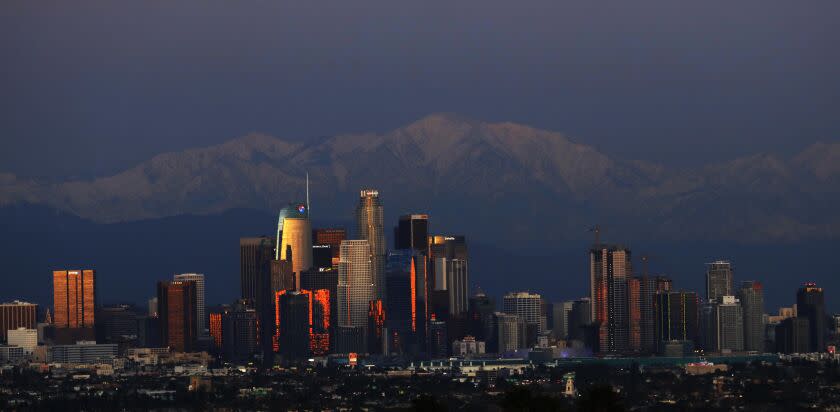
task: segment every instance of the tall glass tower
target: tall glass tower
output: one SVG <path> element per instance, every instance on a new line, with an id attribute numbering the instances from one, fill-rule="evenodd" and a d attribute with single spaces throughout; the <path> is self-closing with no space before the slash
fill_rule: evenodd
<path id="1" fill-rule="evenodd" d="M 307 207 L 302 202 L 294 205 L 292 214 L 282 217 L 282 229 L 278 229 L 281 235 L 279 253 L 279 260 L 289 260 L 288 251 L 291 251 L 292 270 L 295 275 L 295 284 L 300 286 L 300 276 L 302 272 L 312 267 L 312 230 Z"/>
<path id="2" fill-rule="evenodd" d="M 374 300 L 374 285 L 372 273 L 372 265 L 369 242 L 365 240 L 343 240 L 340 246 L 340 258 L 338 270 L 337 300 L 338 312 L 336 317 L 338 326 L 353 327 L 359 327 L 364 328 L 367 324 L 367 318 L 370 301 Z"/>
<path id="3" fill-rule="evenodd" d="M 366 241 L 370 244 L 371 266 L 371 270 L 373 277 L 375 299 L 379 299 L 384 300 L 386 292 L 384 275 L 385 257 L 384 216 L 382 203 L 380 202 L 378 190 L 372 189 L 364 189 L 360 191 L 360 200 L 356 210 L 357 230 L 358 238 Z"/>

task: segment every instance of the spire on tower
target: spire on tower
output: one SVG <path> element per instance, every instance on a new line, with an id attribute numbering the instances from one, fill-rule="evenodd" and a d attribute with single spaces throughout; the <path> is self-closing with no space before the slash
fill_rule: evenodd
<path id="1" fill-rule="evenodd" d="M 310 204 L 309 187 L 309 176 L 307 171 L 306 173 L 306 207 L 308 216 L 311 216 Z"/>

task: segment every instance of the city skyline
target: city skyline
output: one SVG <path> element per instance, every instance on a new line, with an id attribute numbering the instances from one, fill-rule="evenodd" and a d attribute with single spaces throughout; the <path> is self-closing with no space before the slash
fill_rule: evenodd
<path id="1" fill-rule="evenodd" d="M 715 326 L 716 335 L 700 345 L 712 346 L 719 350 L 762 350 L 764 332 L 753 324 L 763 325 L 762 314 L 766 313 L 763 298 L 764 287 L 760 281 L 738 279 L 741 285 L 737 291 L 733 285 L 736 279 L 731 261 L 720 259 L 706 265 L 705 281 L 706 285 L 705 300 L 697 299 L 697 292 L 688 292 L 683 288 L 674 293 L 671 280 L 660 276 L 649 278 L 647 265 L 649 257 L 643 255 L 644 276 L 632 270 L 631 252 L 626 246 L 602 244 L 600 228 L 596 228 L 596 242 L 590 249 L 590 290 L 588 303 L 591 307 L 589 321 L 599 323 L 598 342 L 601 351 L 622 353 L 642 350 L 645 337 L 655 333 L 658 343 L 662 336 L 671 337 L 678 335 L 693 341 L 697 332 L 686 335 L 685 326 L 659 325 L 654 333 L 644 319 L 671 319 L 673 313 L 679 313 L 686 323 L 685 293 L 692 293 L 692 310 L 697 320 L 693 323 L 722 325 L 722 319 L 739 319 L 737 324 L 725 323 L 737 333 Z M 421 306 L 432 318 L 422 320 L 429 323 L 435 316 L 447 319 L 467 312 L 466 300 L 479 288 L 455 283 L 448 260 L 463 261 L 465 272 L 467 257 L 464 236 L 434 235 L 429 230 L 429 214 L 424 214 L 402 215 L 395 229 L 395 250 L 385 249 L 387 253 L 399 252 L 401 246 L 427 257 L 423 262 L 423 276 L 429 283 L 423 284 L 422 305 L 414 304 L 421 294 L 400 301 L 411 302 L 411 329 L 416 330 L 417 308 Z M 383 275 L 381 280 L 376 279 L 374 263 L 377 253 L 368 240 L 341 240 L 338 264 L 315 270 L 315 274 L 324 270 L 337 272 L 337 289 L 323 289 L 331 310 L 326 308 L 328 316 L 334 310 L 335 324 L 339 326 L 366 327 L 368 320 L 365 313 L 377 298 L 376 289 L 389 290 L 384 283 L 391 265 L 382 267 Z M 178 328 L 177 347 L 190 348 L 190 341 L 206 337 L 208 332 L 204 297 L 205 279 L 203 274 L 174 274 L 174 282 L 158 282 L 158 310 L 167 313 L 171 310 L 193 312 L 193 318 L 184 314 L 183 319 L 162 329 L 162 335 L 166 339 L 167 329 Z M 55 293 L 53 311 L 57 316 L 56 323 L 74 328 L 92 328 L 93 323 L 90 305 L 94 304 L 93 291 L 95 287 L 93 270 L 71 270 L 53 272 Z M 272 281 L 263 287 L 272 290 L 269 299 L 272 311 L 279 310 L 279 293 L 274 281 L 274 268 L 266 259 L 280 257 L 270 238 L 240 238 L 242 272 L 241 276 L 242 296 L 247 300 L 257 303 L 257 313 L 262 313 L 259 307 L 261 282 Z M 800 312 L 812 317 L 814 326 L 809 333 L 812 349 L 823 345 L 815 331 L 824 327 L 812 313 L 825 313 L 822 289 L 807 281 L 798 292 L 796 300 L 802 308 Z M 547 326 L 544 322 L 508 305 L 508 299 L 522 299 L 533 295 L 541 303 L 540 295 L 523 292 L 505 292 L 503 311 L 521 315 L 526 325 L 533 324 L 537 334 Z M 361 211 L 367 196 L 379 197 L 379 192 L 373 189 L 363 189 L 362 193 L 362 206 L 357 207 L 356 217 L 368 216 L 364 221 L 383 226 L 378 217 L 382 215 L 382 207 L 378 200 L 374 215 Z M 308 239 L 327 236 L 334 241 L 344 236 L 342 229 L 309 229 Z M 654 317 L 653 309 L 643 309 L 644 304 L 654 308 L 658 305 L 671 306 L 669 294 L 679 295 L 677 309 L 672 308 L 660 315 L 658 308 Z M 416 260 L 411 260 L 410 281 L 403 286 L 414 290 Z M 306 292 L 312 296 L 315 292 L 302 289 L 299 278 L 292 282 L 289 290 Z M 362 293 L 360 288 L 369 288 L 367 297 L 356 303 L 350 303 L 351 297 Z M 417 246 L 414 230 L 418 230 L 428 242 L 427 246 Z M 813 292 L 821 295 L 814 304 L 820 309 L 808 309 L 813 298 L 805 298 Z M 642 284 L 655 295 L 656 301 L 644 297 Z M 74 306 L 78 300 L 78 308 L 71 310 L 75 315 L 68 319 L 66 306 Z M 186 284 L 193 284 L 189 289 L 176 289 L 175 295 L 170 296 L 169 288 L 178 288 Z M 183 337 L 184 325 L 188 325 L 190 337 Z M 165 307 L 173 298 L 177 302 L 175 307 Z M 367 237 L 372 229 L 356 232 Z M 358 284 L 359 280 L 369 279 L 370 285 Z M 307 283 L 319 282 L 307 274 Z M 416 229 L 414 223 L 402 224 L 413 221 L 423 221 Z M 733 305 L 738 309 L 733 315 L 728 308 Z M 564 320 L 560 323 L 568 332 L 568 322 Z M 704 308 L 710 304 L 711 312 L 698 307 L 702 304 Z M 284 239 L 279 246 L 290 248 Z M 439 292 L 447 292 L 438 299 L 435 294 Z M 316 268 L 300 270 L 304 274 Z M 62 285 L 62 294 L 58 294 L 58 285 Z M 309 249 L 315 247 L 310 240 Z M 410 236 L 400 235 L 401 230 Z M 336 301 L 330 296 L 336 294 Z"/>
<path id="2" fill-rule="evenodd" d="M 832 258 L 840 247 L 840 72 L 838 2 L 676 2 L 649 0 L 629 2 L 466 0 L 456 2 L 326 1 L 107 3 L 85 0 L 52 4 L 12 0 L 0 4 L 0 256 L 4 263 L 0 302 L 0 410 L 496 410 L 500 411 L 749 410 L 840 410 L 840 276 Z"/>

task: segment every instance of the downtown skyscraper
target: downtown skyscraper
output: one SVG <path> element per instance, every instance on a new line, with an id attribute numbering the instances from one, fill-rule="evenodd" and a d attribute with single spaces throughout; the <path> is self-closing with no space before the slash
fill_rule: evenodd
<path id="1" fill-rule="evenodd" d="M 274 311 L 272 281 L 271 276 L 271 265 L 275 254 L 274 241 L 269 237 L 240 238 L 240 264 L 241 296 L 250 307 L 254 308 L 257 314 L 259 335 L 258 343 L 263 356 L 263 361 L 268 362 L 272 356 L 272 338 L 274 334 L 273 312 Z"/>
<path id="2" fill-rule="evenodd" d="M 707 263 L 706 278 L 706 301 L 720 300 L 724 296 L 734 296 L 733 283 L 733 270 L 731 262 L 723 260 L 718 260 L 711 263 Z"/>
<path id="3" fill-rule="evenodd" d="M 669 341 L 686 341 L 697 342 L 699 330 L 699 306 L 700 300 L 695 292 L 686 292 L 662 291 L 655 294 L 655 335 L 658 351 L 662 351 L 664 344 Z"/>
<path id="4" fill-rule="evenodd" d="M 53 317 L 56 328 L 93 328 L 95 319 L 96 295 L 96 279 L 94 270 L 61 270 L 53 272 L 53 282 L 54 312 Z"/>
<path id="5" fill-rule="evenodd" d="M 173 279 L 177 281 L 191 281 L 195 283 L 196 289 L 196 335 L 200 338 L 208 336 L 208 319 L 206 314 L 205 295 L 205 279 L 203 274 L 193 273 L 175 275 Z"/>
<path id="6" fill-rule="evenodd" d="M 435 313 L 438 318 L 445 318 L 449 316 L 464 316 L 468 310 L 469 300 L 469 280 L 468 251 L 465 237 L 460 235 L 435 235 L 429 237 L 429 252 L 430 268 L 429 278 L 431 295 L 431 305 L 430 312 Z"/>
<path id="7" fill-rule="evenodd" d="M 742 306 L 744 333 L 744 350 L 749 351 L 764 351 L 765 347 L 764 303 L 764 295 L 762 283 L 755 281 L 744 281 L 741 285 L 738 293 L 738 297 Z"/>
<path id="8" fill-rule="evenodd" d="M 340 258 L 338 272 L 337 298 L 338 312 L 336 316 L 338 326 L 364 328 L 367 324 L 369 302 L 375 300 L 373 271 L 370 243 L 366 240 L 343 240 L 340 247 Z"/>
<path id="9" fill-rule="evenodd" d="M 427 214 L 411 214 L 401 216 L 395 229 L 395 236 L 394 241 L 396 250 L 407 249 L 412 249 L 424 252 L 428 251 L 429 218 Z"/>
<path id="10" fill-rule="evenodd" d="M 160 336 L 163 344 L 178 352 L 191 352 L 195 346 L 197 338 L 196 327 L 197 320 L 196 311 L 197 303 L 196 283 L 192 281 L 177 281 L 163 281 L 158 283 L 157 294 L 159 304 L 160 322 Z"/>
<path id="11" fill-rule="evenodd" d="M 356 209 L 356 218 L 358 239 L 367 240 L 370 250 L 371 270 L 374 287 L 374 299 L 384 299 L 386 293 L 385 288 L 384 271 L 386 247 L 384 232 L 384 217 L 383 206 L 380 200 L 378 191 L 374 189 L 362 189 L 360 193 L 359 203 Z M 367 303 L 364 304 L 367 312 Z"/>
<path id="12" fill-rule="evenodd" d="M 592 308 L 591 312 L 592 322 L 598 326 L 598 343 L 600 352 L 625 352 L 629 350 L 629 325 L 627 281 L 632 272 L 630 250 L 623 246 L 613 245 L 595 244 L 590 250 L 590 296 Z"/>
<path id="13" fill-rule="evenodd" d="M 275 254 L 275 260 L 291 261 L 291 268 L 295 278 L 295 285 L 300 285 L 300 276 L 302 272 L 309 269 L 313 266 L 312 257 L 312 231 L 307 204 L 297 203 L 288 206 L 282 210 L 278 219 L 278 227 L 277 231 L 279 240 Z"/>
<path id="14" fill-rule="evenodd" d="M 426 277 L 428 260 L 425 254 L 413 249 L 402 249 L 389 252 L 386 265 L 386 284 L 387 290 L 385 306 L 387 313 L 386 324 L 392 337 L 391 348 L 398 353 L 419 353 L 424 346 L 428 324 L 427 299 L 428 294 Z"/>
<path id="15" fill-rule="evenodd" d="M 825 307 L 823 289 L 819 287 L 814 283 L 807 283 L 797 291 L 797 317 L 808 319 L 809 340 L 809 350 L 812 352 L 819 352 L 825 350 L 825 331 L 826 327 L 825 314 Z"/>

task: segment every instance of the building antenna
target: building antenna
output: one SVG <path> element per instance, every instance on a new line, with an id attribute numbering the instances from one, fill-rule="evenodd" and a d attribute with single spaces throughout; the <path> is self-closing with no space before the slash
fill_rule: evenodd
<path id="1" fill-rule="evenodd" d="M 591 232 L 594 232 L 595 243 L 596 247 L 601 245 L 600 244 L 600 235 L 601 229 L 600 225 L 596 225 L 588 230 Z"/>
<path id="2" fill-rule="evenodd" d="M 311 216 L 310 204 L 309 187 L 309 176 L 307 171 L 306 173 L 306 202 L 307 216 Z"/>

